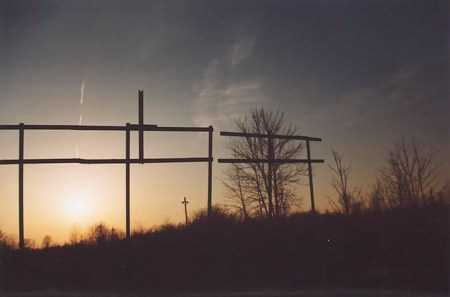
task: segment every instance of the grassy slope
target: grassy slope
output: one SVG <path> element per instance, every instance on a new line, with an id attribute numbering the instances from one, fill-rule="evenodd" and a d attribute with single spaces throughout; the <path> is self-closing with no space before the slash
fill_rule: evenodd
<path id="1" fill-rule="evenodd" d="M 6 254 L 6 283 L 9 290 L 45 290 L 52 289 L 75 290 L 89 290 L 216 291 L 245 290 L 256 288 L 268 290 L 281 288 L 291 290 L 310 288 L 360 288 L 448 291 L 448 208 L 427 208 L 390 211 L 382 214 L 368 214 L 356 216 L 326 215 L 295 215 L 281 220 L 256 220 L 242 223 L 224 215 L 216 215 L 209 219 L 201 216 L 189 226 L 165 226 L 155 231 L 136 235 L 132 242 L 98 239 L 96 244 L 83 244 L 39 250 L 17 251 Z"/>

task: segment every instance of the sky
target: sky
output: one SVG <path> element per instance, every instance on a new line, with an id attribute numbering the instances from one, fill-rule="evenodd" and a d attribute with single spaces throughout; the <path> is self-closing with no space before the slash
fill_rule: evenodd
<path id="1" fill-rule="evenodd" d="M 217 131 L 233 130 L 233 120 L 247 114 L 256 107 L 282 111 L 303 135 L 321 137 L 324 141 L 312 144 L 312 156 L 331 162 L 331 149 L 341 152 L 352 167 L 351 185 L 368 191 L 390 147 L 402 139 L 414 138 L 435 148 L 442 180 L 450 178 L 450 102 L 448 97 L 449 9 L 447 1 L 359 1 L 354 0 L 252 1 L 2 1 L 0 5 L 0 124 L 32 123 L 37 124 L 71 124 L 120 125 L 137 122 L 137 89 L 145 90 L 145 123 L 167 126 L 214 126 L 214 157 L 227 157 L 226 141 Z M 25 237 L 40 242 L 47 233 L 59 242 L 68 239 L 71 233 L 101 221 L 124 230 L 125 186 L 123 165 L 25 165 Z M 132 165 L 131 216 L 132 226 L 145 228 L 168 222 L 178 223 L 184 220 L 183 196 L 188 197 L 190 214 L 206 206 L 207 188 L 207 164 Z M 124 156 L 124 135 L 116 132 L 27 132 L 25 136 L 25 156 L 29 158 L 49 157 L 120 158 Z M 147 132 L 145 138 L 146 157 L 207 156 L 207 135 Z M 1 166 L 0 171 L 0 230 L 17 237 L 17 166 Z M 329 199 L 333 197 L 330 172 L 326 164 L 314 166 L 317 206 L 322 210 L 329 208 Z M 18 148 L 17 131 L 0 131 L 0 159 L 17 158 Z M 214 162 L 213 199 L 216 204 L 225 204 L 225 193 L 221 181 L 226 165 Z M 303 199 L 303 210 L 309 210 L 308 187 L 299 185 L 299 194 Z M 132 136 L 133 155 L 137 152 L 137 136 Z"/>

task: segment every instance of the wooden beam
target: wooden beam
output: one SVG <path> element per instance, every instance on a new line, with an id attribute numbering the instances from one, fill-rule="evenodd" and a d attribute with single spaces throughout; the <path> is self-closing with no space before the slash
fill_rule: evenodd
<path id="1" fill-rule="evenodd" d="M 271 160 L 267 159 L 218 159 L 219 164 L 220 163 L 270 163 L 268 162 L 276 163 L 309 163 L 307 162 L 314 163 L 322 163 L 325 161 L 322 159 L 310 159 L 312 160 L 304 159 L 275 159 Z"/>
<path id="2" fill-rule="evenodd" d="M 28 125 L 24 125 L 24 130 L 67 130 L 90 131 L 126 131 L 126 126 L 119 126 L 115 125 L 111 126 L 106 125 L 32 125 L 26 124 Z M 208 132 L 210 129 L 210 127 L 191 127 L 169 126 L 159 126 L 151 124 L 144 124 L 142 127 L 144 131 L 169 132 Z M 0 130 L 18 130 L 20 129 L 19 125 L 0 125 Z M 140 131 L 140 124 L 129 124 L 129 131 Z"/>
<path id="3" fill-rule="evenodd" d="M 153 131 L 172 132 L 209 132 L 211 129 L 211 127 L 169 127 L 157 126 L 149 129 L 148 131 Z"/>
<path id="4" fill-rule="evenodd" d="M 143 106 L 144 95 L 142 90 L 138 90 L 139 108 L 139 157 L 140 163 L 143 163 L 144 155 L 144 104 Z"/>
<path id="5" fill-rule="evenodd" d="M 0 125 L 0 130 L 19 130 L 20 126 L 18 125 L 13 125 L 7 124 L 9 125 Z"/>
<path id="6" fill-rule="evenodd" d="M 308 169 L 309 181 L 310 193 L 311 205 L 311 209 L 312 213 L 316 213 L 315 206 L 314 191 L 313 182 L 312 163 L 313 162 L 308 162 Z M 307 152 L 307 156 L 308 160 L 311 160 L 310 143 L 309 141 L 306 141 Z"/>
<path id="7" fill-rule="evenodd" d="M 130 226 L 130 127 L 129 123 L 127 123 L 126 138 L 125 148 L 126 148 L 125 154 L 126 166 L 126 175 L 125 173 L 126 181 L 126 239 L 131 239 Z"/>
<path id="8" fill-rule="evenodd" d="M 15 165 L 19 164 L 19 161 L 17 160 L 7 159 L 3 159 L 5 160 L 0 160 L 0 165 Z"/>
<path id="9" fill-rule="evenodd" d="M 19 188 L 18 190 L 19 200 L 19 249 L 25 249 L 24 230 L 24 192 L 23 188 L 24 188 L 23 182 L 24 172 L 24 124 L 21 122 L 19 132 L 19 158 L 18 162 L 19 166 L 19 174 L 18 178 L 19 180 L 18 184 Z"/>
<path id="10" fill-rule="evenodd" d="M 269 216 L 269 217 L 273 217 L 274 216 L 273 185 L 273 165 L 275 157 L 274 158 L 273 145 L 273 138 L 269 137 L 268 140 L 268 145 L 267 149 L 268 149 L 267 155 L 268 161 L 268 171 L 267 176 L 268 190 L 267 188 L 268 196 Z"/>
<path id="11" fill-rule="evenodd" d="M 208 159 L 209 157 L 208 164 L 208 195 L 207 208 L 208 216 L 211 215 L 212 209 L 212 172 L 213 152 L 213 127 L 209 125 L 208 142 Z"/>
<path id="12" fill-rule="evenodd" d="M 245 137 L 266 138 L 288 139 L 297 140 L 321 141 L 323 140 L 320 138 L 306 136 L 294 135 L 289 135 L 267 134 L 251 133 L 231 132 L 221 131 L 220 134 L 222 136 L 226 136 Z"/>
<path id="13" fill-rule="evenodd" d="M 23 130 L 67 130 L 90 131 L 125 131 L 127 126 L 118 126 L 112 125 L 114 126 L 102 125 L 31 125 L 27 124 L 23 126 Z M 0 125 L 0 130 L 18 130 L 20 129 L 19 125 Z M 144 131 L 153 131 L 152 129 L 156 128 L 158 125 L 144 125 Z M 130 125 L 130 129 L 135 131 L 139 130 L 139 125 L 133 124 L 135 125 Z"/>
<path id="14" fill-rule="evenodd" d="M 71 158 L 58 158 L 54 159 L 24 159 L 23 162 L 25 164 L 63 164 L 67 163 L 82 164 L 126 164 L 128 161 L 125 159 L 93 159 Z M 145 158 L 141 161 L 140 159 L 129 159 L 130 164 L 145 163 L 177 163 L 208 162 L 212 161 L 212 158 L 206 157 L 184 157 L 179 158 Z M 9 160 L 0 160 L 0 165 L 5 165 L 20 164 L 21 161 L 17 159 L 13 160 L 7 159 Z"/>

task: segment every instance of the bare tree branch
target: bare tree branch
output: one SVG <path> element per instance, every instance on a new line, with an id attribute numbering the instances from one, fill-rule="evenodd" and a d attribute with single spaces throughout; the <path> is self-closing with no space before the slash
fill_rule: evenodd
<path id="1" fill-rule="evenodd" d="M 248 164 L 233 164 L 226 173 L 226 187 L 231 200 L 230 205 L 240 204 L 239 211 L 243 212 L 245 207 L 246 216 L 282 216 L 287 214 L 292 206 L 299 203 L 300 198 L 294 194 L 293 188 L 306 173 L 304 164 L 266 164 L 261 162 Z M 286 159 L 298 157 L 304 149 L 303 144 L 291 139 L 270 140 L 266 138 L 245 137 L 230 142 L 228 148 L 234 158 L 247 159 Z M 283 113 L 267 111 L 263 109 L 256 109 L 248 116 L 235 120 L 235 126 L 239 132 L 247 133 L 292 135 L 299 134 L 293 125 L 287 124 Z M 239 170 L 239 174 L 235 173 Z"/>

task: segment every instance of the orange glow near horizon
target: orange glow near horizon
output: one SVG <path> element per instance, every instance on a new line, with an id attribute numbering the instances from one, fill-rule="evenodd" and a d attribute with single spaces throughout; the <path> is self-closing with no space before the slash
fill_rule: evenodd
<path id="1" fill-rule="evenodd" d="M 25 238 L 34 239 L 38 245 L 45 235 L 49 235 L 57 242 L 63 242 L 68 240 L 72 231 L 76 229 L 83 234 L 91 226 L 100 222 L 123 231 L 125 223 L 125 186 L 123 166 L 108 165 L 94 166 L 72 165 L 34 165 L 25 167 L 24 201 L 25 229 Z M 191 202 L 188 209 L 191 214 L 206 206 L 206 165 L 179 165 L 165 164 L 145 167 L 132 166 L 131 191 L 131 219 L 132 229 L 139 228 L 149 228 L 166 222 L 177 223 L 182 222 L 184 218 L 184 210 L 181 204 L 182 197 L 187 196 Z M 0 229 L 13 237 L 17 238 L 18 219 L 17 196 L 17 183 L 14 179 L 16 169 L 7 174 L 12 184 L 2 190 L 2 197 L 8 197 L 1 201 Z"/>
<path id="2" fill-rule="evenodd" d="M 100 222 L 124 231 L 125 219 L 125 165 L 102 165 L 54 164 L 52 165 L 24 165 L 24 210 L 25 238 L 32 239 L 39 245 L 44 235 L 50 235 L 55 242 L 61 243 L 68 240 L 73 229 L 83 233 L 92 225 Z M 189 211 L 191 215 L 206 206 L 207 188 L 207 164 L 132 164 L 131 169 L 131 228 L 149 228 L 166 222 L 177 223 L 184 221 L 184 210 L 180 201 L 185 195 L 190 200 Z M 25 158 L 72 157 L 77 147 L 81 157 L 94 158 L 123 158 L 123 133 L 96 133 L 77 133 L 25 132 Z M 200 135 L 160 135 L 146 135 L 146 156 L 156 157 L 185 156 L 205 156 L 206 139 Z M 18 225 L 18 193 L 17 166 L 0 166 L 0 174 L 2 182 L 0 189 L 0 230 L 17 239 Z M 15 158 L 16 143 L 4 141 L 6 145 L 0 148 L 1 158 Z M 131 134 L 132 157 L 137 155 L 137 134 Z M 177 145 L 173 139 L 187 143 L 183 146 Z"/>
<path id="3" fill-rule="evenodd" d="M 91 226 L 100 222 L 123 231 L 125 224 L 125 194 L 124 167 L 119 165 L 31 165 L 25 167 L 24 201 L 25 221 L 25 238 L 32 239 L 38 246 L 45 235 L 50 235 L 54 242 L 61 243 L 68 241 L 72 232 L 86 233 Z M 132 166 L 131 175 L 131 229 L 149 228 L 166 223 L 184 223 L 184 210 L 181 200 L 185 196 L 190 200 L 188 211 L 191 218 L 195 212 L 206 207 L 207 189 L 207 164 L 159 164 L 161 165 Z M 10 166 L 0 171 L 2 175 L 7 175 L 10 184 L 1 191 L 4 198 L 0 203 L 0 229 L 17 240 L 18 236 L 17 180 L 17 169 Z M 213 175 L 213 201 L 217 206 L 225 203 L 223 190 L 217 176 L 223 170 L 219 167 Z M 309 209 L 309 198 L 306 193 L 303 197 L 304 210 Z"/>

